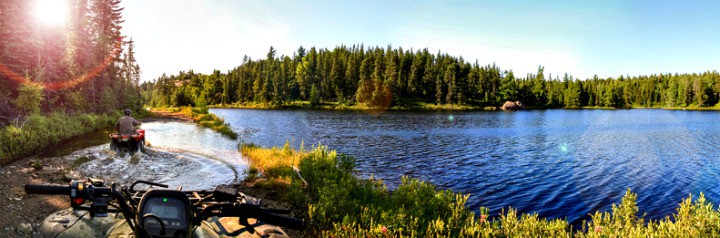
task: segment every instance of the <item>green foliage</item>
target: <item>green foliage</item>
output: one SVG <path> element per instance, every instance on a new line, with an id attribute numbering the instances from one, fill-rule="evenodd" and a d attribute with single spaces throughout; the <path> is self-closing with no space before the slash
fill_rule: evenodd
<path id="1" fill-rule="evenodd" d="M 0 131 L 0 164 L 9 163 L 14 159 L 40 151 L 48 146 L 55 145 L 63 141 L 97 129 L 106 128 L 114 124 L 116 116 L 104 115 L 84 114 L 73 116 L 61 113 L 53 113 L 47 116 L 31 115 L 24 127 L 19 128 L 12 125 L 4 127 Z"/>
<path id="2" fill-rule="evenodd" d="M 32 160 L 28 162 L 29 166 L 36 170 L 42 170 L 43 166 L 40 162 L 35 160 Z"/>
<path id="3" fill-rule="evenodd" d="M 699 108 L 717 105 L 720 99 L 720 75 L 717 71 L 688 74 L 666 74 L 611 78 L 593 78 L 578 80 L 567 74 L 561 78 L 544 75 L 544 67 L 539 66 L 537 73 L 516 78 L 512 70 L 504 70 L 493 64 L 484 65 L 467 63 L 462 57 L 454 57 L 440 52 L 433 54 L 424 49 L 415 52 L 398 48 L 371 47 L 366 49 L 362 45 L 336 46 L 333 50 L 312 48 L 308 53 L 277 57 L 272 47 L 266 59 L 252 60 L 246 57 L 240 66 L 224 74 L 216 71 L 209 75 L 181 71 L 177 75 L 163 76 L 143 86 L 145 101 L 154 106 L 250 105 L 254 108 L 272 108 L 295 107 L 296 101 L 310 101 L 310 106 L 315 106 L 321 101 L 325 104 L 362 105 L 358 108 L 372 108 L 409 107 L 404 102 L 411 101 L 427 104 L 443 104 L 476 107 L 499 106 L 506 101 L 520 101 L 534 108 L 631 107 L 682 107 Z"/>
<path id="4" fill-rule="evenodd" d="M 207 107 L 194 108 L 188 107 L 183 107 L 178 110 L 184 114 L 191 118 L 197 123 L 204 127 L 206 127 L 218 132 L 234 140 L 237 139 L 237 134 L 230 128 L 229 124 L 225 123 L 223 119 L 214 114 L 209 113 Z"/>
<path id="5" fill-rule="evenodd" d="M 415 179 L 404 177 L 397 189 L 391 192 L 379 181 L 373 179 L 365 180 L 359 179 L 352 174 L 355 164 L 354 158 L 337 154 L 322 145 L 300 156 L 299 169 L 309 185 L 305 187 L 298 176 L 290 176 L 292 172 L 281 174 L 268 175 L 269 179 L 290 177 L 291 181 L 284 186 L 275 184 L 273 189 L 281 189 L 285 200 L 295 206 L 295 212 L 301 212 L 309 222 L 309 229 L 305 235 L 313 237 L 717 237 L 720 233 L 720 211 L 715 209 L 702 194 L 694 202 L 691 195 L 680 204 L 677 214 L 660 220 L 646 220 L 638 215 L 639 209 L 636 204 L 637 195 L 628 189 L 619 204 L 613 205 L 610 211 L 598 211 L 591 215 L 591 220 L 584 223 L 580 229 L 571 227 L 568 222 L 561 219 L 549 220 L 540 217 L 536 214 L 520 214 L 513 207 L 495 214 L 482 206 L 477 214 L 467 209 L 465 205 L 469 195 L 458 194 L 448 190 L 439 190 L 432 184 Z M 288 170 L 294 159 L 289 158 L 305 152 L 287 152 L 289 145 L 283 148 L 263 149 L 253 144 L 242 144 L 243 154 L 249 156 L 252 164 L 262 164 L 266 170 L 270 167 L 284 167 Z M 493 219 L 489 215 L 497 215 Z"/>
<path id="6" fill-rule="evenodd" d="M 257 168 L 257 167 L 250 165 L 252 166 L 249 166 L 246 172 L 246 178 L 243 180 L 248 181 L 253 181 L 259 177 L 259 171 Z"/>
<path id="7" fill-rule="evenodd" d="M 366 81 L 361 81 L 356 96 L 358 103 L 365 105 L 371 108 L 389 108 L 392 102 L 392 93 L 389 86 L 385 82 L 378 80 L 370 80 Z"/>
<path id="8" fill-rule="evenodd" d="M 134 57 L 133 40 L 123 39 L 121 30 L 122 17 L 120 1 L 94 0 L 69 2 L 68 22 L 58 29 L 37 34 L 37 26 L 31 21 L 33 2 L 23 1 L 3 1 L 0 5 L 2 32 L 0 38 L 0 60 L 3 64 L 3 71 L 0 75 L 1 98 L 12 95 L 12 105 L 0 103 L 0 125 L 6 125 L 10 121 L 31 114 L 46 114 L 57 111 L 73 114 L 92 113 L 110 113 L 120 108 L 130 108 L 136 110 L 140 107 L 140 91 L 138 87 L 139 67 Z"/>
<path id="9" fill-rule="evenodd" d="M 314 84 L 311 88 L 310 95 L 310 101 L 312 106 L 316 106 L 320 104 L 320 92 Z"/>
<path id="10" fill-rule="evenodd" d="M 38 114 L 40 111 L 40 105 L 42 101 L 43 97 L 43 87 L 40 85 L 28 82 L 24 82 L 18 89 L 18 97 L 14 101 L 14 103 L 21 112 L 25 114 Z"/>

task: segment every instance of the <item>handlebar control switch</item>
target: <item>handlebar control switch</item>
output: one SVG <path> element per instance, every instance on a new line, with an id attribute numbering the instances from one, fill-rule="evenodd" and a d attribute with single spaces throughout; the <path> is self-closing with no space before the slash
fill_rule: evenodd
<path id="1" fill-rule="evenodd" d="M 83 181 L 73 180 L 70 185 L 70 201 L 72 208 L 76 208 L 84 204 L 87 199 L 89 198 L 87 195 L 87 189 L 84 182 Z"/>

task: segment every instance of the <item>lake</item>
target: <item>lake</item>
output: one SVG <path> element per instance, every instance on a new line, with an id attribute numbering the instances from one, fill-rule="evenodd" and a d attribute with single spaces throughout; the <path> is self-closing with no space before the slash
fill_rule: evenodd
<path id="1" fill-rule="evenodd" d="M 239 135 L 239 141 L 268 147 L 281 146 L 288 140 L 296 149 L 303 141 L 306 148 L 319 144 L 356 157 L 358 176 L 381 178 L 391 189 L 397 186 L 403 175 L 431 182 L 439 187 L 471 195 L 467 205 L 475 211 L 481 206 L 487 206 L 493 215 L 510 206 L 524 213 L 536 212 L 542 217 L 567 219 L 576 225 L 590 213 L 599 210 L 608 211 L 613 203 L 619 203 L 628 188 L 638 194 L 639 215 L 647 213 L 646 218 L 659 219 L 674 213 L 681 200 L 691 194 L 695 197 L 702 191 L 711 203 L 720 202 L 720 165 L 718 161 L 720 145 L 720 112 L 708 111 L 677 111 L 646 109 L 620 110 L 552 110 L 469 112 L 388 112 L 375 114 L 351 111 L 215 109 L 209 111 L 223 117 Z"/>

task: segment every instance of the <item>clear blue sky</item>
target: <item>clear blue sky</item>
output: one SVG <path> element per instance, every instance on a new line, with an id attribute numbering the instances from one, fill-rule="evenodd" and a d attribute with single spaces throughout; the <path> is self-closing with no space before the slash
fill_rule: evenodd
<path id="1" fill-rule="evenodd" d="M 193 69 L 197 72 L 210 73 L 214 68 L 224 72 L 239 65 L 245 54 L 255 59 L 264 58 L 271 44 L 279 54 L 291 55 L 301 45 L 307 48 L 312 46 L 331 49 L 340 44 L 350 45 L 362 43 L 366 46 L 388 46 L 418 49 L 429 48 L 434 54 L 439 50 L 483 65 L 495 63 L 503 69 L 513 69 L 518 76 L 536 72 L 538 65 L 544 65 L 546 72 L 561 76 L 565 73 L 584 79 L 596 74 L 600 77 L 616 77 L 620 75 L 703 72 L 720 68 L 720 1 L 453 1 L 274 1 L 270 0 L 246 1 L 225 0 L 219 1 L 173 0 L 123 0 L 124 18 L 123 33 L 135 40 L 138 61 L 143 72 L 142 80 L 153 80 L 164 73 L 175 74 L 181 70 Z"/>

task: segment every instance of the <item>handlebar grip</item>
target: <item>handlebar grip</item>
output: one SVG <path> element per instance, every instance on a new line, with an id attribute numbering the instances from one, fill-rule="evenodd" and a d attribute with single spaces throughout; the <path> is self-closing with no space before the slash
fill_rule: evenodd
<path id="1" fill-rule="evenodd" d="M 25 188 L 26 193 L 31 194 L 39 194 L 60 195 L 70 195 L 70 186 L 68 185 L 63 185 L 41 184 L 27 184 L 26 183 Z"/>
<path id="2" fill-rule="evenodd" d="M 253 217 L 255 218 L 269 224 L 276 225 L 297 230 L 303 230 L 306 224 L 305 224 L 304 220 L 288 217 L 278 215 L 264 211 L 260 211 Z"/>

